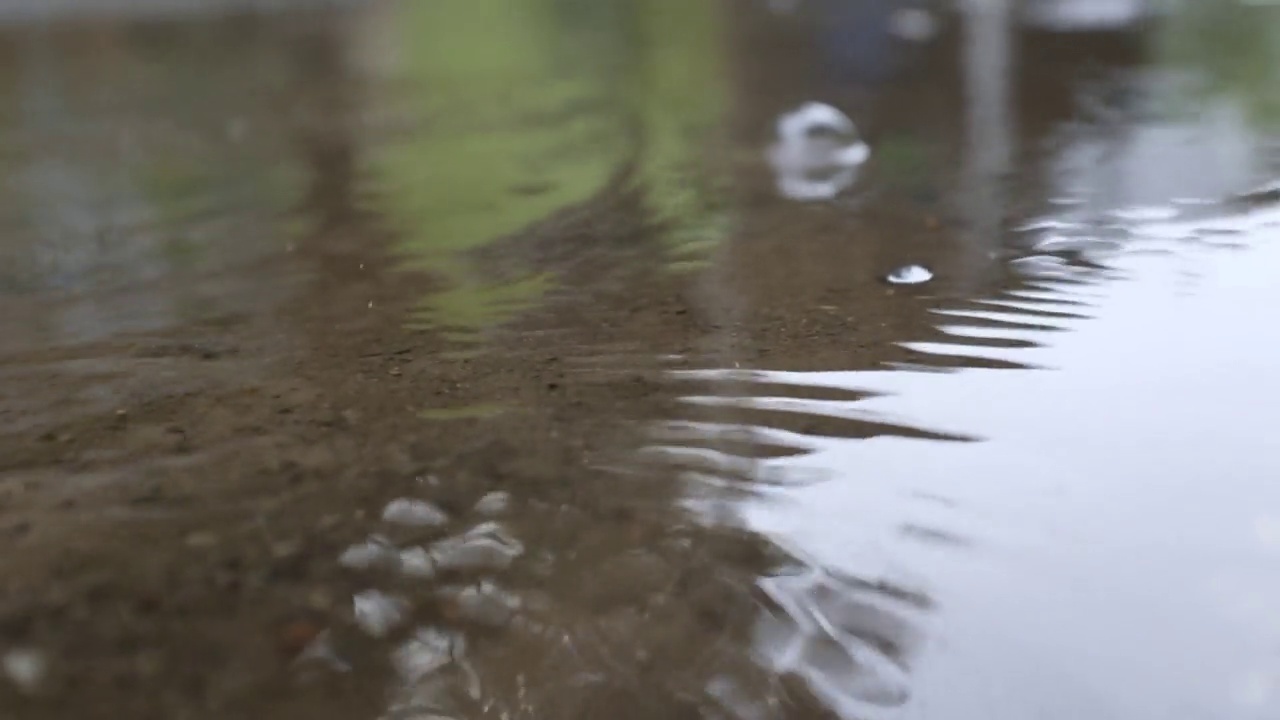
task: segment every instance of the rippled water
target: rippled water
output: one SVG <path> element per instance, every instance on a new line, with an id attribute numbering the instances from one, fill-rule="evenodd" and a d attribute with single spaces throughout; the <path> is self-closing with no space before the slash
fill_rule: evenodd
<path id="1" fill-rule="evenodd" d="M 1267 314 L 1279 300 L 1280 10 L 1259 3 L 891 3 L 884 0 L 761 2 L 578 0 L 209 4 L 0 5 L 0 526 L 13 549 L 0 563 L 0 717 L 540 718 L 1272 718 L 1280 714 L 1280 489 L 1276 489 L 1280 343 Z"/>

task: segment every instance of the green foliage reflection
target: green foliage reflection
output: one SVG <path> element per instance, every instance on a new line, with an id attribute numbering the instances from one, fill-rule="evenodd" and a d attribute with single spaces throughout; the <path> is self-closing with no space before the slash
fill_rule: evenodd
<path id="1" fill-rule="evenodd" d="M 418 322 L 458 330 L 476 330 L 502 321 L 534 301 L 553 285 L 551 278 L 530 268 L 509 268 L 502 278 L 482 273 L 466 253 L 539 224 L 567 206 L 586 206 L 616 179 L 632 182 L 671 239 L 673 249 L 684 251 L 711 243 L 723 232 L 715 186 L 705 173 L 707 137 L 713 134 L 723 110 L 717 16 L 713 0 L 595 0 L 436 0 L 401 4 L 394 39 L 400 53 L 399 73 L 389 87 L 398 116 L 414 118 L 418 126 L 374 152 L 371 169 L 385 213 L 392 221 L 408 264 L 442 277 L 449 288 L 423 300 Z"/>
<path id="2" fill-rule="evenodd" d="M 1229 96 L 1243 107 L 1254 125 L 1267 132 L 1280 132 L 1280 5 L 1266 5 L 1257 1 L 1249 3 L 1238 0 L 1192 0 L 1172 4 L 1170 20 L 1158 40 L 1158 53 L 1168 64 L 1194 71 L 1201 79 L 1200 91 L 1189 100 L 1199 102 L 1218 96 Z"/>

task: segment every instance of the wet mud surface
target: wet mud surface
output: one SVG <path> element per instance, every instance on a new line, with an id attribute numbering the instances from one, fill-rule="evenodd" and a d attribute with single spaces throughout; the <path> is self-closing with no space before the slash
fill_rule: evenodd
<path id="1" fill-rule="evenodd" d="M 0 718 L 784 718 L 1170 717 L 1263 718 L 1280 706 L 1280 669 L 1267 568 L 1280 544 L 1269 440 L 1277 342 L 1250 318 L 1271 300 L 1280 151 L 1274 88 L 1275 12 L 1233 3 L 1167 16 L 1073 14 L 1071 2 L 975 9 L 923 3 L 906 15 L 880 0 L 785 3 L 532 2 L 522 9 L 476 3 L 373 2 L 260 10 L 0 18 L 0 539 Z M 789 142 L 778 121 L 812 101 L 836 108 L 844 155 Z M 1242 50 L 1226 62 L 1199 37 L 1232 38 Z"/>

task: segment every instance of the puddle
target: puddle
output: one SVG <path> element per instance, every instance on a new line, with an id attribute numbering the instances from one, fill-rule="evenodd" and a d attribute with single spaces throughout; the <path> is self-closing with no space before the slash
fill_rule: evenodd
<path id="1" fill-rule="evenodd" d="M 1280 301 L 1278 8 L 1258 3 L 758 1 L 626 1 L 60 2 L 0 7 L 0 306 L 0 535 L 11 549 L 0 564 L 0 716 L 20 718 L 858 718 L 1274 718 L 1280 711 L 1280 585 L 1271 580 L 1280 540 L 1274 445 L 1280 351 L 1266 313 Z"/>

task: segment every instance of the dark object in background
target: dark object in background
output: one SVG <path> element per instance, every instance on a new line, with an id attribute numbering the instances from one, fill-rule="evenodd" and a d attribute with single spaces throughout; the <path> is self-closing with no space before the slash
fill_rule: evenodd
<path id="1" fill-rule="evenodd" d="M 883 84 L 894 78 L 903 68 L 917 43 L 931 38 L 933 20 L 926 3 L 897 0 L 814 0 L 815 17 L 818 24 L 817 42 L 827 71 L 840 83 L 871 87 Z"/>

